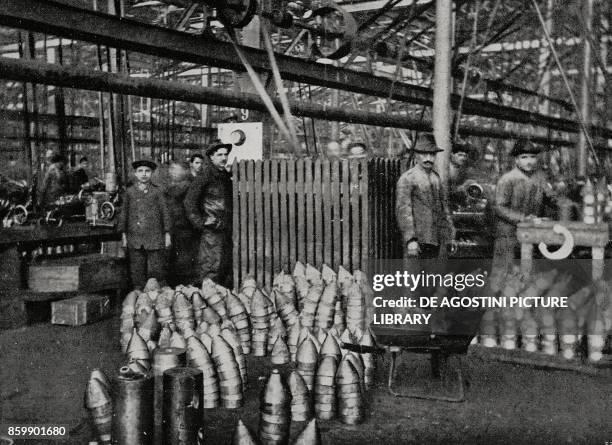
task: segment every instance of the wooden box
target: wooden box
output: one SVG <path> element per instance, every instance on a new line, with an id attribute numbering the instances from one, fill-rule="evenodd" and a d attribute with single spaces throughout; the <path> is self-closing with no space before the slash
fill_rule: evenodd
<path id="1" fill-rule="evenodd" d="M 51 303 L 51 320 L 52 324 L 76 326 L 82 325 L 94 322 L 104 318 L 111 314 L 111 304 L 109 296 L 99 295 L 81 295 L 65 300 L 55 301 Z"/>
<path id="2" fill-rule="evenodd" d="M 93 292 L 103 290 L 118 289 L 125 286 L 125 261 L 121 259 L 101 254 L 92 254 L 79 256 L 46 260 L 30 265 L 28 273 L 28 283 L 29 289 L 38 292 L 70 292 L 74 291 Z"/>

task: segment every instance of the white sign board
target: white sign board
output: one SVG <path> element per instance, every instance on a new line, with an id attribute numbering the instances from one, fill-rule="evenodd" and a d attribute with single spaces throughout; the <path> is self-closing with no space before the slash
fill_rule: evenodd
<path id="1" fill-rule="evenodd" d="M 263 127 L 261 122 L 245 122 L 241 123 L 222 123 L 218 124 L 218 138 L 224 143 L 232 143 L 233 147 L 228 158 L 228 165 L 231 165 L 236 160 L 248 159 L 259 160 L 263 159 Z"/>

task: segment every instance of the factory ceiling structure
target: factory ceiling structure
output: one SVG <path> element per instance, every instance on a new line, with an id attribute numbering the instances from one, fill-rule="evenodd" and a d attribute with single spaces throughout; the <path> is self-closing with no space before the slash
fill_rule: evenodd
<path id="1" fill-rule="evenodd" d="M 372 147 L 409 146 L 414 132 L 432 130 L 435 62 L 436 2 L 427 0 L 313 1 L 242 0 L 194 2 L 190 0 L 28 0 L 0 1 L 0 70 L 3 116 L 10 123 L 2 136 L 12 151 L 25 150 L 30 160 L 40 156 L 40 146 L 51 143 L 68 152 L 81 144 L 99 145 L 109 166 L 126 164 L 126 159 L 146 145 L 153 155 L 175 157 L 174 150 L 205 139 L 212 124 L 233 115 L 231 110 L 241 110 L 248 120 L 271 119 L 269 141 L 294 153 L 298 139 L 305 142 L 307 155 L 315 154 L 325 140 L 336 139 L 347 126 Z M 612 135 L 609 113 L 611 64 L 609 50 L 612 5 L 606 1 L 514 0 L 453 1 L 450 73 L 452 80 L 452 136 L 500 141 L 526 136 L 551 147 L 575 147 L 582 133 L 591 152 L 607 148 Z"/>

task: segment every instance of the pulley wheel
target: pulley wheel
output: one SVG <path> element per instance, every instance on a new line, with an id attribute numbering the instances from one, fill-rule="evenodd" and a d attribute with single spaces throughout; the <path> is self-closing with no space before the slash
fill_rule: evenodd
<path id="1" fill-rule="evenodd" d="M 313 40 L 312 50 L 315 55 L 330 59 L 339 59 L 349 54 L 351 50 L 352 42 L 357 33 L 357 24 L 352 15 L 340 7 L 333 5 L 327 5 L 313 11 L 306 24 L 319 31 L 312 34 Z"/>
<path id="2" fill-rule="evenodd" d="M 257 8 L 257 0 L 226 0 L 226 4 L 218 10 L 218 19 L 226 26 L 232 28 L 241 28 L 250 23 L 256 12 Z"/>

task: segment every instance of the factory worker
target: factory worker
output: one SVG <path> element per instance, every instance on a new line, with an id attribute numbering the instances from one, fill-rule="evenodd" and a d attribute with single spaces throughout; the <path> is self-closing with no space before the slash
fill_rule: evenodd
<path id="1" fill-rule="evenodd" d="M 232 273 L 232 246 L 231 242 L 233 193 L 231 177 L 231 173 L 226 170 L 228 155 L 232 148 L 232 144 L 225 144 L 216 139 L 206 150 L 205 165 L 202 173 L 193 180 L 185 198 L 185 207 L 188 217 L 194 228 L 201 232 L 200 242 L 195 274 L 197 279 L 196 283 L 201 284 L 203 279 L 208 278 L 223 286 L 231 287 Z"/>
<path id="2" fill-rule="evenodd" d="M 501 176 L 496 185 L 494 210 L 496 217 L 496 238 L 494 248 L 494 267 L 502 267 L 506 270 L 512 261 L 517 257 L 519 246 L 516 236 L 516 227 L 518 223 L 537 217 L 544 216 L 546 207 L 555 205 L 555 201 L 552 188 L 539 166 L 537 157 L 539 150 L 534 144 L 526 139 L 518 139 L 510 153 L 514 158 L 515 168 Z"/>

